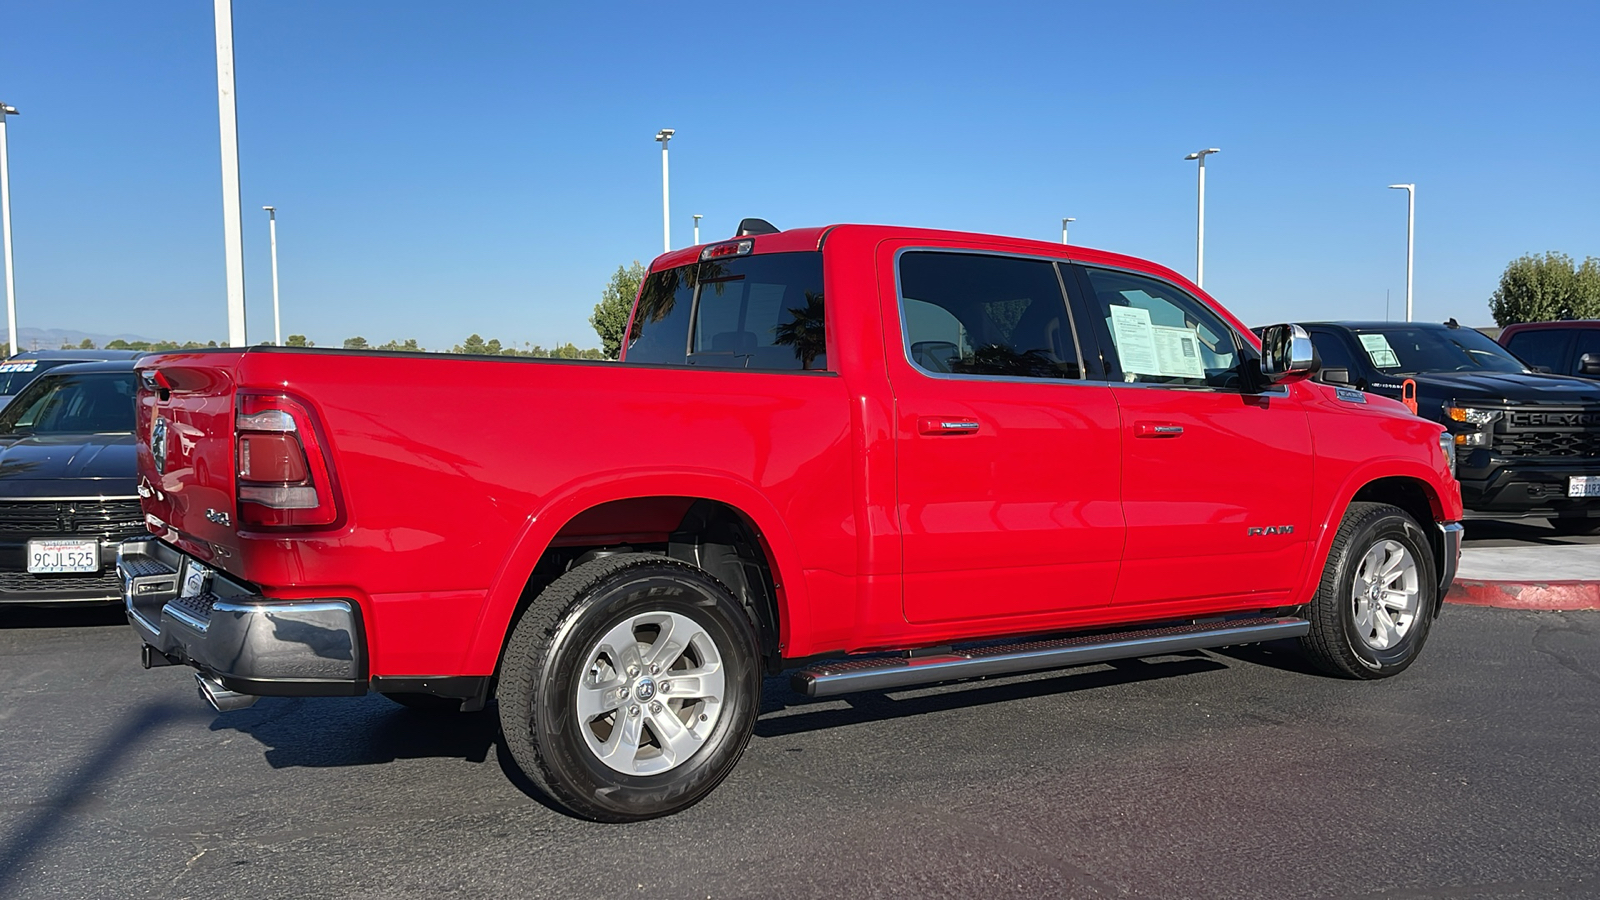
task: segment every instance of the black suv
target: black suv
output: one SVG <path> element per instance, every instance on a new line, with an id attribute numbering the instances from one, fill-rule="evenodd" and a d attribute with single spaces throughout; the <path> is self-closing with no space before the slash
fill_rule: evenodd
<path id="1" fill-rule="evenodd" d="M 1322 363 L 1316 380 L 1402 400 L 1406 381 L 1413 381 L 1418 415 L 1445 425 L 1455 435 L 1457 475 L 1469 518 L 1548 517 L 1559 532 L 1600 534 L 1600 382 L 1538 372 L 1482 333 L 1451 321 L 1445 324 L 1389 322 L 1304 322 Z"/>
<path id="2" fill-rule="evenodd" d="M 146 533 L 136 486 L 134 424 L 137 377 L 132 360 L 59 366 L 31 381 L 0 414 L 0 603 L 53 604 L 120 601 L 120 584 L 115 569 L 116 545 L 125 538 Z"/>

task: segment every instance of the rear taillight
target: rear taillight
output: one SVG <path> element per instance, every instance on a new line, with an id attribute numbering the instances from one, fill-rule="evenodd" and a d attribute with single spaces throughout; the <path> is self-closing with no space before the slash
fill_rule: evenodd
<path id="1" fill-rule="evenodd" d="M 316 422 L 307 405 L 283 394 L 239 394 L 236 419 L 237 447 L 237 495 L 240 524 L 249 527 L 299 527 L 332 525 L 340 519 L 332 475 Z"/>

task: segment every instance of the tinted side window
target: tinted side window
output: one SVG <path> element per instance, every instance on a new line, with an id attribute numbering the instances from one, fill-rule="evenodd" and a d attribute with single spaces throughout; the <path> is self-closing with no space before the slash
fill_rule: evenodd
<path id="1" fill-rule="evenodd" d="M 772 370 L 819 370 L 827 368 L 822 267 L 822 257 L 818 251 L 762 255 L 700 264 L 695 320 L 688 359 L 689 365 Z"/>
<path id="2" fill-rule="evenodd" d="M 1572 355 L 1569 369 L 1572 374 L 1581 374 L 1581 367 L 1582 357 L 1586 354 L 1595 354 L 1600 355 L 1600 330 L 1585 329 L 1577 333 L 1576 346 Z"/>
<path id="3" fill-rule="evenodd" d="M 1323 369 L 1338 368 L 1346 369 L 1353 383 L 1361 377 L 1360 370 L 1356 367 L 1354 358 L 1341 336 L 1330 332 L 1313 329 L 1309 332 Z"/>
<path id="4" fill-rule="evenodd" d="M 1514 334 L 1508 342 L 1507 349 L 1531 366 L 1547 366 L 1554 372 L 1564 371 L 1566 345 L 1569 339 L 1569 334 L 1559 330 L 1530 330 Z"/>
<path id="5" fill-rule="evenodd" d="M 1245 387 L 1242 369 L 1243 355 L 1233 329 L 1203 303 L 1165 282 L 1150 277 L 1106 269 L 1084 268 L 1094 295 L 1094 307 L 1102 317 L 1125 381 L 1188 387 L 1207 387 L 1241 390 Z"/>
<path id="6" fill-rule="evenodd" d="M 911 362 L 925 371 L 936 374 L 1074 379 L 1082 377 L 1076 342 L 1054 263 L 1048 261 L 973 254 L 919 251 L 902 254 L 898 266 L 906 348 Z"/>
<path id="7" fill-rule="evenodd" d="M 651 274 L 645 279 L 631 326 L 630 341 L 626 356 L 628 362 L 684 364 L 687 352 L 689 324 L 692 312 L 697 265 L 690 265 Z"/>

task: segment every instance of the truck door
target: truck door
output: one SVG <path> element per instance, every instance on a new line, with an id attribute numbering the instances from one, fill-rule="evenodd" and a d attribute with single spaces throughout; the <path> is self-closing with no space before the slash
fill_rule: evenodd
<path id="1" fill-rule="evenodd" d="M 1114 604 L 1129 605 L 1230 597 L 1257 597 L 1263 607 L 1289 601 L 1288 593 L 1298 581 L 1313 534 L 1311 515 L 1312 448 L 1308 418 L 1289 387 L 1254 393 L 1244 362 L 1255 354 L 1243 337 L 1210 307 L 1170 283 L 1144 274 L 1106 268 L 1079 267 L 1076 287 L 1115 377 L 1110 386 L 1119 408 L 1123 438 L 1122 501 L 1128 536 Z"/>
<path id="2" fill-rule="evenodd" d="M 879 255 L 889 374 L 896 401 L 897 503 L 903 555 L 903 606 L 907 620 L 916 623 L 1040 616 L 1110 603 L 1116 582 L 1124 531 L 1118 494 L 1120 443 L 1117 408 L 1107 385 L 1086 379 L 1057 264 L 1049 260 L 960 250 L 886 249 Z"/>

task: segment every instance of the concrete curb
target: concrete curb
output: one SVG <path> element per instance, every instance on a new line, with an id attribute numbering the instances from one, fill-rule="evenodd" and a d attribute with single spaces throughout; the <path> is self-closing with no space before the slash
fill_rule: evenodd
<path id="1" fill-rule="evenodd" d="M 1563 581 L 1523 582 L 1464 579 L 1457 578 L 1444 598 L 1449 603 L 1512 609 L 1553 611 L 1600 610 L 1600 581 Z"/>

